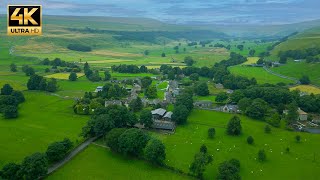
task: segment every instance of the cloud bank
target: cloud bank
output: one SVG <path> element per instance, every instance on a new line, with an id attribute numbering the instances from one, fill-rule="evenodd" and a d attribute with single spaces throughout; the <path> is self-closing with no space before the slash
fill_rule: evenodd
<path id="1" fill-rule="evenodd" d="M 204 24 L 285 24 L 320 19 L 320 12 L 318 9 L 320 6 L 320 0 L 222 0 L 135 0 L 110 0 L 106 1 L 102 0 L 41 0 L 4 0 L 3 4 L 43 4 L 43 13 L 47 15 L 64 15 L 87 16 L 103 16 L 126 17 L 142 17 L 151 18 L 170 23 L 187 24 L 193 23 Z M 0 13 L 6 14 L 6 6 L 1 6 Z"/>

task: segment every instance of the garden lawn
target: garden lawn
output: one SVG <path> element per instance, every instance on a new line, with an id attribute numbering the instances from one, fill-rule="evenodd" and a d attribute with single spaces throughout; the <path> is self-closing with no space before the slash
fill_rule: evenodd
<path id="1" fill-rule="evenodd" d="M 254 78 L 256 79 L 258 84 L 262 84 L 266 83 L 275 84 L 282 82 L 287 84 L 292 83 L 294 83 L 294 81 L 282 78 L 275 75 L 269 73 L 262 68 L 258 67 L 237 66 L 234 66 L 229 68 L 232 74 L 237 75 L 243 76 L 252 79 L 250 78 Z"/>
<path id="2" fill-rule="evenodd" d="M 167 156 L 166 161 L 168 165 L 173 166 L 187 172 L 189 171 L 189 166 L 193 160 L 194 155 L 198 152 L 201 145 L 204 144 L 208 147 L 208 153 L 213 155 L 213 163 L 207 167 L 204 175 L 205 179 L 215 179 L 217 176 L 219 164 L 224 161 L 233 158 L 239 159 L 241 164 L 240 173 L 242 179 L 261 179 L 265 180 L 276 179 L 282 179 L 299 180 L 303 179 L 314 180 L 319 179 L 318 173 L 320 169 L 319 135 L 315 134 L 302 133 L 292 132 L 272 127 L 271 134 L 264 134 L 264 128 L 266 123 L 240 116 L 242 124 L 243 134 L 236 137 L 226 135 L 226 126 L 229 120 L 234 115 L 213 111 L 197 110 L 193 110 L 188 119 L 188 123 L 183 126 L 178 126 L 173 135 L 168 135 L 153 133 L 165 143 Z M 256 160 L 257 154 L 260 149 L 266 150 L 267 161 L 261 163 Z M 214 139 L 207 139 L 208 135 L 207 130 L 213 126 L 216 130 L 216 135 Z M 246 140 L 249 135 L 253 136 L 255 143 L 252 145 L 247 144 Z M 295 135 L 301 135 L 301 143 L 295 143 Z M 286 147 L 290 147 L 290 153 L 285 153 Z"/>
<path id="3" fill-rule="evenodd" d="M 66 138 L 70 138 L 74 143 L 79 142 L 83 140 L 79 136 L 81 129 L 89 118 L 88 116 L 83 116 L 75 115 L 72 108 L 74 100 L 67 100 L 41 92 L 33 91 L 35 92 L 23 91 L 26 101 L 19 106 L 19 117 L 16 119 L 3 119 L 2 114 L 0 118 L 0 167 L 9 162 L 20 162 L 26 156 L 36 152 L 45 152 L 49 143 L 56 141 L 60 141 Z"/>
<path id="4" fill-rule="evenodd" d="M 60 169 L 47 178 L 47 179 L 51 180 L 70 179 L 86 180 L 101 179 L 147 179 L 165 180 L 170 179 L 174 180 L 179 179 L 189 179 L 189 177 L 180 175 L 173 172 L 169 170 L 153 166 L 141 160 L 134 159 L 125 157 L 119 154 L 114 153 L 107 149 L 96 145 L 91 145 Z"/>

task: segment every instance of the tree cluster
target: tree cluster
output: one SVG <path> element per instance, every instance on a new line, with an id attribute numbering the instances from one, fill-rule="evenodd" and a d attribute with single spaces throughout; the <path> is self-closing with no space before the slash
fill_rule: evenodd
<path id="1" fill-rule="evenodd" d="M 62 141 L 56 142 L 49 144 L 48 149 L 47 147 L 46 153 L 47 159 L 49 163 L 54 163 L 62 160 L 70 151 L 73 147 L 73 143 L 67 138 L 66 138 Z"/>
<path id="2" fill-rule="evenodd" d="M 38 90 L 43 91 L 54 92 L 58 90 L 57 80 L 53 78 L 47 81 L 47 79 L 42 76 L 34 74 L 29 79 L 27 83 L 27 86 L 28 90 Z"/>
<path id="3" fill-rule="evenodd" d="M 86 126 L 83 127 L 81 135 L 84 137 L 88 137 L 103 136 L 112 129 L 115 128 L 121 128 L 135 125 L 138 121 L 136 116 L 133 112 L 129 111 L 126 107 L 117 105 L 111 105 L 107 107 L 100 107 L 96 108 L 93 114 L 90 119 L 87 123 Z"/>
<path id="4" fill-rule="evenodd" d="M 240 170 L 240 161 L 236 159 L 232 159 L 228 161 L 225 161 L 219 165 L 218 170 L 217 180 L 241 180 L 241 178 L 239 174 Z"/>
<path id="5" fill-rule="evenodd" d="M 106 139 L 106 145 L 113 151 L 118 152 L 122 154 L 137 157 L 143 157 L 147 160 L 154 164 L 163 165 L 166 157 L 165 148 L 164 144 L 160 140 L 152 138 L 142 130 L 133 128 L 129 129 L 121 128 L 114 128 L 107 134 Z"/>
<path id="6" fill-rule="evenodd" d="M 211 163 L 212 163 L 213 159 L 211 155 L 207 153 L 207 147 L 204 145 L 202 145 L 199 152 L 196 155 L 195 153 L 194 159 L 189 168 L 190 172 L 198 178 L 201 179 L 203 178 L 203 174 L 205 171 L 206 166 Z"/>
<path id="7" fill-rule="evenodd" d="M 76 64 L 72 62 L 68 62 L 60 59 L 61 58 L 55 58 L 54 60 L 50 60 L 47 58 L 46 58 L 39 63 L 42 65 L 52 66 L 52 69 L 57 69 L 57 67 L 65 67 L 67 68 L 63 69 L 59 71 L 70 72 L 81 72 L 81 68 Z"/>
<path id="8" fill-rule="evenodd" d="M 143 65 L 139 67 L 140 66 L 134 65 L 130 65 L 123 64 L 119 65 L 114 65 L 111 67 L 112 71 L 118 72 L 121 73 L 134 73 L 132 74 L 140 73 L 144 73 L 148 72 L 148 68 L 147 67 Z"/>
<path id="9" fill-rule="evenodd" d="M 20 91 L 15 91 L 9 84 L 5 84 L 1 89 L 0 100 L 0 113 L 2 113 L 4 118 L 7 119 L 15 118 L 18 117 L 18 105 L 26 100 L 22 92 Z"/>
<path id="10" fill-rule="evenodd" d="M 84 45 L 80 44 L 70 44 L 66 47 L 69 49 L 75 51 L 88 52 L 92 51 L 92 48 L 89 46 Z"/>

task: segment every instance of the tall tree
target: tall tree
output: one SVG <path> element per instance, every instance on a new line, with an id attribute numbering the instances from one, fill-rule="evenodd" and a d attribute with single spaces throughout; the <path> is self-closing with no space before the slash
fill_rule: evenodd
<path id="1" fill-rule="evenodd" d="M 119 142 L 119 148 L 120 152 L 126 155 L 128 154 L 131 155 L 138 156 L 142 155 L 143 150 L 147 144 L 150 137 L 141 130 L 140 129 L 132 128 L 125 131 L 125 132 L 121 134 L 118 140 Z"/>
<path id="2" fill-rule="evenodd" d="M 144 109 L 146 110 L 142 110 L 140 116 L 140 121 L 143 125 L 144 123 L 144 127 L 149 128 L 153 125 L 152 115 L 150 110 Z"/>
<path id="3" fill-rule="evenodd" d="M 27 180 L 31 180 L 38 179 L 46 175 L 48 171 L 48 163 L 46 157 L 46 155 L 41 153 L 36 153 L 26 157 L 23 161 L 21 165 L 21 170 L 24 175 L 24 178 Z"/>
<path id="4" fill-rule="evenodd" d="M 107 81 L 111 79 L 111 75 L 109 71 L 107 69 L 104 73 L 104 81 Z"/>
<path id="5" fill-rule="evenodd" d="M 13 87 L 12 89 L 11 85 L 7 84 L 4 84 L 2 88 L 1 89 L 1 95 L 11 95 L 13 91 Z"/>
<path id="6" fill-rule="evenodd" d="M 298 111 L 298 107 L 296 103 L 292 103 L 288 105 L 288 112 L 286 116 L 286 118 L 290 124 L 291 123 L 297 121 L 299 115 L 297 111 Z"/>
<path id="7" fill-rule="evenodd" d="M 186 106 L 182 105 L 175 105 L 174 108 L 172 116 L 172 120 L 176 122 L 178 124 L 185 124 L 187 122 L 187 118 L 189 113 L 189 111 Z"/>
<path id="8" fill-rule="evenodd" d="M 146 89 L 145 93 L 146 97 L 153 99 L 157 97 L 157 90 L 156 86 L 152 86 L 154 85 L 150 86 Z"/>
<path id="9" fill-rule="evenodd" d="M 152 83 L 152 78 L 148 76 L 144 77 L 141 79 L 141 84 L 143 88 L 145 88 L 149 87 Z"/>
<path id="10" fill-rule="evenodd" d="M 200 96 L 205 96 L 209 95 L 209 91 L 208 86 L 206 82 L 201 82 L 203 83 L 199 83 L 195 88 L 195 93 Z"/>
<path id="11" fill-rule="evenodd" d="M 77 79 L 77 74 L 75 72 L 71 72 L 69 76 L 69 80 L 72 81 L 76 81 Z"/>
<path id="12" fill-rule="evenodd" d="M 235 136 L 240 135 L 242 130 L 241 122 L 239 117 L 235 116 L 233 116 L 229 121 L 227 125 L 227 134 Z"/>
<path id="13" fill-rule="evenodd" d="M 54 92 L 58 90 L 57 80 L 55 78 L 51 78 L 49 82 L 48 80 L 47 89 L 45 89 L 49 92 Z"/>
<path id="14" fill-rule="evenodd" d="M 165 146 L 160 140 L 156 139 L 151 139 L 153 140 L 150 140 L 145 149 L 145 158 L 149 161 L 154 164 L 161 165 L 163 165 L 166 157 Z"/>
<path id="15" fill-rule="evenodd" d="M 13 63 L 11 63 L 10 66 L 10 71 L 13 72 L 17 72 L 17 66 Z"/>

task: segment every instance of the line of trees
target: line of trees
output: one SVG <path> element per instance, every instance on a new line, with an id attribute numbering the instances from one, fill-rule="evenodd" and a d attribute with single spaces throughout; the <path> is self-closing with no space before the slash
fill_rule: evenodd
<path id="1" fill-rule="evenodd" d="M 18 105 L 26 100 L 22 92 L 14 90 L 9 84 L 5 84 L 1 89 L 0 100 L 0 113 L 2 113 L 4 118 L 7 119 L 15 118 L 18 117 Z"/>
<path id="2" fill-rule="evenodd" d="M 84 45 L 80 44 L 70 44 L 66 47 L 71 50 L 84 52 L 88 52 L 92 51 L 92 48 L 89 46 Z"/>
<path id="3" fill-rule="evenodd" d="M 118 72 L 121 73 L 131 73 L 135 74 L 136 73 L 145 73 L 149 72 L 147 67 L 143 65 L 139 67 L 140 66 L 134 65 L 130 65 L 122 64 L 120 65 L 114 65 L 111 67 L 112 71 Z"/>
<path id="4" fill-rule="evenodd" d="M 320 53 L 320 48 L 309 48 L 305 49 L 301 49 L 293 50 L 281 51 L 278 53 L 278 57 L 280 57 L 280 59 L 286 59 L 290 58 L 295 59 L 306 59 L 308 63 L 317 62 L 319 62 L 320 61 L 319 57 L 317 57 Z"/>

